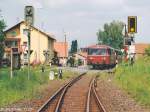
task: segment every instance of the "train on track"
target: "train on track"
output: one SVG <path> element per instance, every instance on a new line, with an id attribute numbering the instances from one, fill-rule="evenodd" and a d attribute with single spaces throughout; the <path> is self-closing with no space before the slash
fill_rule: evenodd
<path id="1" fill-rule="evenodd" d="M 120 52 L 122 51 L 118 50 L 106 45 L 95 45 L 87 47 L 87 63 L 90 68 L 92 67 L 93 69 L 97 68 L 95 69 L 99 68 L 98 69 L 110 68 L 115 67 L 116 63 L 118 63 L 118 56 L 119 52 Z"/>

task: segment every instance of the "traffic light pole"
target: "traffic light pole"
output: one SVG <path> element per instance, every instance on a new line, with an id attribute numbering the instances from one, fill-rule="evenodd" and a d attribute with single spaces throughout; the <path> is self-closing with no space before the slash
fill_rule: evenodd
<path id="1" fill-rule="evenodd" d="M 30 33 L 31 35 L 30 30 L 29 28 L 28 35 L 28 81 L 30 78 Z"/>

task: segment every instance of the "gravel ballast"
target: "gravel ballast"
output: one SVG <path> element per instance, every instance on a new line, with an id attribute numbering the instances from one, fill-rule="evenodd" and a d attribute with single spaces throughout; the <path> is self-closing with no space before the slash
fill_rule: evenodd
<path id="1" fill-rule="evenodd" d="M 121 89 L 110 80 L 112 79 L 101 79 L 100 76 L 97 82 L 97 90 L 101 100 L 102 100 L 103 103 L 105 107 L 108 112 L 150 112 L 150 109 L 145 109 L 147 108 L 143 106 L 138 103 L 132 98 L 123 90 Z"/>

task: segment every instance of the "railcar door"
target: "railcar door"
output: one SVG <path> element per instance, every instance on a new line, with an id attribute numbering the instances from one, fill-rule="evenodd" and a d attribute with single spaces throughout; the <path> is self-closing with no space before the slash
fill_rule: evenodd
<path id="1" fill-rule="evenodd" d="M 112 49 L 108 49 L 108 53 L 110 58 L 110 63 L 108 64 L 113 65 L 114 65 L 116 60 L 116 58 L 115 51 Z"/>

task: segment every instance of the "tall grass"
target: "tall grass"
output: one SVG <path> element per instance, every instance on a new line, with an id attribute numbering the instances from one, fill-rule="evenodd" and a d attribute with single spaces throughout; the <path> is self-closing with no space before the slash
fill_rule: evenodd
<path id="1" fill-rule="evenodd" d="M 143 104 L 146 105 L 150 106 L 150 58 L 148 57 L 143 57 L 145 58 L 141 58 L 137 60 L 136 60 L 135 64 L 132 66 L 124 64 L 120 65 L 117 70 L 116 73 L 115 77 L 115 81 L 124 89 L 130 94 L 138 101 Z"/>
<path id="2" fill-rule="evenodd" d="M 43 73 L 32 70 L 30 74 L 30 80 L 28 80 L 27 74 L 27 70 L 14 71 L 13 77 L 14 78 L 10 79 L 10 71 L 7 69 L 3 69 L 5 70 L 0 69 L 0 107 L 3 106 L 10 104 L 13 102 L 23 99 L 27 99 L 33 97 L 37 91 L 38 90 L 38 86 L 43 85 L 41 84 L 46 84 L 48 81 L 48 74 L 47 72 Z"/>
<path id="3" fill-rule="evenodd" d="M 51 84 L 49 82 L 49 74 L 50 70 L 55 71 L 53 72 L 58 72 L 58 68 L 57 70 L 56 67 L 52 68 L 47 67 L 45 72 L 43 73 L 39 70 L 41 70 L 41 67 L 39 66 L 33 68 L 31 68 L 30 79 L 29 81 L 28 79 L 28 72 L 27 68 L 24 68 L 24 70 L 14 71 L 13 77 L 14 78 L 10 79 L 10 68 L 0 68 L 0 107 L 6 106 L 13 103 L 14 102 L 24 99 L 29 99 L 36 98 L 40 96 L 40 88 L 47 87 L 47 84 Z M 75 76 L 79 74 L 78 73 L 67 70 L 63 70 L 63 79 L 60 80 L 57 76 L 55 79 L 59 81 L 65 81 L 65 80 Z"/>

